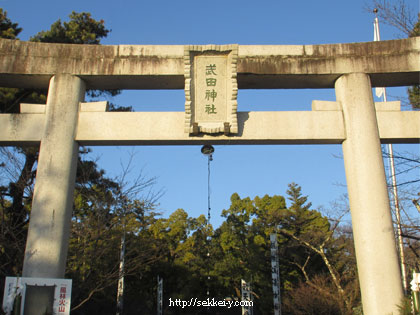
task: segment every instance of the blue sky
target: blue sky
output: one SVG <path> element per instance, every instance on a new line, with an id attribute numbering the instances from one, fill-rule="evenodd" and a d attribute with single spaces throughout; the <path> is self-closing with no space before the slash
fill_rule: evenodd
<path id="1" fill-rule="evenodd" d="M 71 11 L 92 13 L 94 19 L 105 19 L 105 26 L 113 31 L 102 43 L 107 45 L 126 44 L 151 44 L 155 45 L 194 44 L 284 45 L 364 42 L 373 40 L 373 14 L 364 10 L 365 0 L 342 1 L 333 0 L 311 1 L 246 1 L 230 0 L 196 1 L 187 0 L 171 1 L 121 1 L 75 0 L 71 1 L 53 0 L 0 0 L 0 6 L 8 11 L 8 16 L 23 28 L 20 38 L 24 40 L 42 30 L 46 30 L 58 19 L 66 20 Z M 212 223 L 217 226 L 221 221 L 218 214 L 229 207 L 231 194 L 237 192 L 242 197 L 261 195 L 285 194 L 288 183 L 297 182 L 316 208 L 322 206 L 329 207 L 330 203 L 346 192 L 343 160 L 336 157 L 341 155 L 341 145 L 281 146 L 227 146 L 215 146 L 214 160 L 211 165 L 212 172 L 211 183 Z M 120 162 L 126 163 L 131 152 L 135 152 L 135 165 L 133 175 L 141 171 L 148 177 L 157 177 L 156 190 L 165 189 L 158 208 L 166 216 L 181 207 L 194 217 L 207 213 L 207 158 L 200 153 L 200 146 L 161 146 L 121 147 L 93 147 L 92 157 L 100 157 L 99 164 L 109 176 L 117 176 L 120 171 Z M 238 96 L 238 110 L 310 110 L 311 100 L 335 100 L 334 90 L 240 90 Z M 184 111 L 184 94 L 182 90 L 164 91 L 126 91 L 110 101 L 125 106 L 133 106 L 136 111 Z M 397 31 L 381 23 L 381 40 L 398 38 Z M 393 149 L 400 151 L 420 152 L 419 145 L 398 145 Z M 405 88 L 388 89 L 388 99 L 404 94 Z M 409 0 L 414 10 L 418 11 L 418 2 Z"/>

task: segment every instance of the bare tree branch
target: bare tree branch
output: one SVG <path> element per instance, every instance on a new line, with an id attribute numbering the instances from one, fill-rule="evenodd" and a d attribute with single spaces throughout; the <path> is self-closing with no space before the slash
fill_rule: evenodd
<path id="1" fill-rule="evenodd" d="M 329 272 L 334 284 L 338 290 L 341 297 L 348 308 L 350 306 L 348 299 L 347 299 L 343 288 L 340 283 L 340 278 L 337 272 L 330 262 L 328 258 L 325 253 L 325 244 L 330 240 L 332 235 L 333 235 L 333 231 L 329 231 L 328 236 L 324 240 L 318 248 L 308 242 L 296 236 L 288 231 L 283 229 L 277 230 L 282 234 L 293 239 L 302 245 L 308 248 L 321 256 Z M 338 222 L 335 226 L 335 229 L 338 225 Z"/>
<path id="2" fill-rule="evenodd" d="M 365 5 L 365 10 L 369 12 L 373 12 L 374 8 L 378 10 L 377 16 L 385 23 L 396 28 L 406 37 L 410 36 L 416 22 L 416 18 L 413 13 L 415 10 L 411 8 L 407 5 L 406 1 L 402 0 L 395 1 L 381 0 L 373 0 L 371 4 Z"/>

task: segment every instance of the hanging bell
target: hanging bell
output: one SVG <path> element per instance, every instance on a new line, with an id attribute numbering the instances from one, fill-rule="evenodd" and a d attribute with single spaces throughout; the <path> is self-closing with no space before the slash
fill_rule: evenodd
<path id="1" fill-rule="evenodd" d="M 201 153 L 209 157 L 210 161 L 212 160 L 212 155 L 214 152 L 214 147 L 211 145 L 204 145 L 201 149 Z"/>
<path id="2" fill-rule="evenodd" d="M 201 153 L 208 156 L 208 155 L 212 155 L 210 154 L 214 153 L 214 147 L 211 145 L 204 145 L 201 149 Z"/>

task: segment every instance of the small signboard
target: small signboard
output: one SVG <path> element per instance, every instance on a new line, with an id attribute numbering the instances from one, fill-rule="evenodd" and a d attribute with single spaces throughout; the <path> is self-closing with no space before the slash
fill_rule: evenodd
<path id="1" fill-rule="evenodd" d="M 278 261 L 278 253 L 277 234 L 275 233 L 271 233 L 273 234 L 270 234 L 271 261 L 272 271 L 272 279 L 273 299 L 274 311 L 274 315 L 280 315 L 281 313 L 280 298 L 280 279 Z"/>
<path id="2" fill-rule="evenodd" d="M 411 286 L 412 296 L 412 304 L 416 315 L 417 314 L 418 314 L 420 310 L 420 300 L 419 296 L 420 288 L 420 273 L 417 273 L 413 272 L 413 278 L 411 282 L 410 281 Z"/>
<path id="3" fill-rule="evenodd" d="M 20 314 L 24 314 L 24 304 L 26 291 L 27 287 L 34 287 L 41 286 L 54 287 L 53 315 L 66 315 L 70 314 L 71 293 L 72 287 L 72 279 L 54 279 L 40 278 L 18 277 L 6 277 L 2 309 L 7 314 L 11 314 L 13 307 L 20 304 Z M 15 303 L 16 299 L 20 299 L 21 303 Z"/>
<path id="4" fill-rule="evenodd" d="M 411 290 L 413 291 L 420 292 L 420 273 L 417 273 L 413 272 L 413 278 L 411 282 L 410 281 L 411 286 Z"/>
<path id="5" fill-rule="evenodd" d="M 245 280 L 241 279 L 241 301 L 246 302 L 244 301 L 248 302 L 253 301 L 253 298 L 251 292 L 251 286 L 249 282 L 248 284 Z M 252 315 L 253 313 L 253 308 L 251 305 L 247 303 L 242 306 L 242 315 Z"/>
<path id="6" fill-rule="evenodd" d="M 237 71 L 238 45 L 206 45 L 204 46 L 185 46 L 184 61 L 185 71 L 184 75 L 185 79 L 185 132 L 195 135 L 202 133 L 207 133 L 211 134 L 220 133 L 229 134 L 238 132 L 237 115 Z"/>
<path id="7" fill-rule="evenodd" d="M 163 278 L 160 278 L 158 275 L 157 282 L 157 315 L 162 315 L 163 313 Z"/>

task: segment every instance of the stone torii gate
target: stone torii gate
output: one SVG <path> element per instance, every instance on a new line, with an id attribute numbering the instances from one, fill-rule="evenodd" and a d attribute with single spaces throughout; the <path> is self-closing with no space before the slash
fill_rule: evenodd
<path id="1" fill-rule="evenodd" d="M 21 105 L 21 114 L 0 114 L 0 145 L 41 145 L 23 269 L 23 277 L 64 278 L 71 220 L 78 145 L 141 145 L 244 144 L 342 144 L 364 314 L 397 314 L 397 307 L 403 295 L 397 254 L 380 143 L 418 143 L 420 139 L 420 112 L 400 111 L 397 103 L 373 103 L 372 87 L 402 86 L 419 84 L 420 66 L 420 37 L 408 39 L 378 42 L 325 45 L 271 46 L 234 46 L 235 75 L 231 75 L 239 89 L 277 89 L 336 88 L 336 102 L 313 101 L 311 112 L 238 112 L 234 122 L 224 124 L 224 130 L 216 134 L 201 133 L 197 123 L 192 122 L 190 132 L 186 132 L 186 112 L 108 112 L 96 104 L 83 103 L 85 89 L 185 89 L 188 100 L 189 94 L 186 84 L 187 71 L 184 46 L 152 46 L 130 45 L 108 46 L 52 44 L 26 42 L 0 39 L 0 87 L 48 88 L 47 106 Z M 191 51 L 218 50 L 221 46 L 189 46 Z"/>

